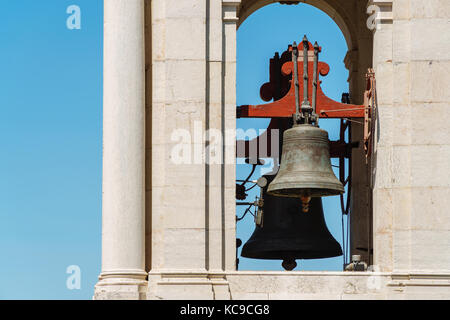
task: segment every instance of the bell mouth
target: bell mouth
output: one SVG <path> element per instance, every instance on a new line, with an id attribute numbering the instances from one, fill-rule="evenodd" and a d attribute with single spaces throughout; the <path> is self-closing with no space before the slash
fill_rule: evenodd
<path id="1" fill-rule="evenodd" d="M 344 193 L 344 189 L 335 189 L 313 188 L 307 188 L 309 189 L 301 188 L 285 188 L 281 189 L 269 190 L 266 192 L 270 195 L 282 197 L 301 198 L 304 194 L 308 194 L 310 197 L 314 197 L 335 196 Z"/>
<path id="2" fill-rule="evenodd" d="M 320 244 L 320 248 L 317 248 L 317 243 L 311 244 L 294 244 L 292 250 L 280 249 L 282 250 L 265 250 L 259 243 L 251 241 L 246 243 L 242 251 L 241 257 L 256 259 L 269 260 L 305 259 L 303 260 L 329 258 L 341 256 L 343 253 L 339 243 L 328 242 Z M 280 248 L 285 248 L 288 240 L 292 241 L 292 239 L 283 240 L 281 239 L 276 241 L 279 244 Z M 294 248 L 300 246 L 304 248 L 299 250 Z M 272 241 L 269 245 L 275 245 Z"/>

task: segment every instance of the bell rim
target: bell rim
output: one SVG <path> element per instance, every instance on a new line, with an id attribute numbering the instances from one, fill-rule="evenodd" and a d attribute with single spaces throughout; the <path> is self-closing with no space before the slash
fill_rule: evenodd
<path id="1" fill-rule="evenodd" d="M 345 188 L 340 184 L 329 184 L 327 185 L 323 183 L 316 187 L 311 187 L 311 183 L 306 187 L 300 186 L 297 184 L 291 183 L 291 184 L 282 182 L 283 186 L 281 187 L 276 184 L 270 184 L 267 190 L 268 195 L 277 196 L 293 198 L 300 198 L 303 193 L 302 190 L 308 190 L 308 194 L 313 197 L 318 197 L 335 196 L 340 195 L 345 193 Z"/>
<path id="2" fill-rule="evenodd" d="M 341 253 L 336 253 L 336 254 L 320 256 L 308 257 L 294 257 L 291 259 L 298 260 L 309 260 L 322 259 L 333 258 L 338 257 L 343 255 L 342 251 Z M 292 258 L 289 256 L 284 257 L 286 258 L 277 257 L 273 257 L 249 256 L 245 256 L 241 254 L 241 257 L 250 259 L 267 260 L 281 260 L 281 261 L 287 258 Z"/>
<path id="3" fill-rule="evenodd" d="M 256 250 L 252 248 L 254 240 L 250 240 L 245 243 L 241 253 L 241 257 L 253 259 L 268 260 L 283 260 L 287 258 L 291 258 L 297 260 L 305 260 L 322 259 L 329 258 L 338 257 L 343 255 L 343 251 L 341 246 L 339 242 L 329 241 L 323 242 L 322 245 L 323 247 L 327 247 L 327 250 L 318 250 L 314 251 L 312 250 L 308 251 L 304 250 L 286 250 L 282 251 L 276 250 Z M 291 239 L 279 239 L 277 240 L 283 242 L 288 241 Z M 258 246 L 263 246 L 259 240 Z M 309 252 L 308 256 L 303 254 Z"/>
<path id="4" fill-rule="evenodd" d="M 289 198 L 301 198 L 301 193 L 291 193 L 279 191 L 271 191 L 273 192 L 268 192 L 269 195 L 278 197 Z M 318 198 L 336 196 L 343 194 L 343 192 L 335 193 L 320 191 L 316 191 L 318 192 L 311 192 L 310 191 L 309 196 L 313 198 Z"/>

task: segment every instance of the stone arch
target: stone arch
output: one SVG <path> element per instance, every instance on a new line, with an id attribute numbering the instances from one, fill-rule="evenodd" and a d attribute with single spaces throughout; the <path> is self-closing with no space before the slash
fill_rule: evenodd
<path id="1" fill-rule="evenodd" d="M 237 28 L 255 11 L 269 4 L 283 2 L 287 4 L 292 3 L 306 3 L 326 13 L 339 27 L 346 41 L 348 50 L 343 62 L 349 73 L 348 80 L 351 103 L 362 104 L 365 87 L 365 75 L 368 69 L 373 66 L 373 31 L 368 29 L 366 22 L 368 18 L 367 6 L 374 1 L 346 0 L 347 1 L 336 0 L 289 0 L 285 1 L 271 0 L 241 0 L 237 8 L 237 18 L 236 22 Z M 352 214 L 350 223 L 351 227 L 350 233 L 351 237 L 350 246 L 350 254 L 361 254 L 363 261 L 372 261 L 371 253 L 358 251 L 357 247 L 364 247 L 373 248 L 373 238 L 370 233 L 372 228 L 370 215 L 372 211 L 370 205 L 372 197 L 367 188 L 368 184 L 364 154 L 361 148 L 353 151 L 351 163 L 353 177 L 352 182 L 353 187 L 351 198 L 351 208 Z M 363 127 L 354 125 L 352 129 L 352 141 L 363 141 Z"/>
<path id="2" fill-rule="evenodd" d="M 334 0 L 308 0 L 294 1 L 292 0 L 284 2 L 301 3 L 305 3 L 313 6 L 323 11 L 337 24 L 344 36 L 349 51 L 356 50 L 358 49 L 357 40 L 357 33 L 354 24 L 348 15 L 346 5 L 341 2 Z M 267 5 L 280 2 L 275 0 L 242 0 L 238 10 L 238 15 L 239 19 L 237 23 L 238 28 L 253 12 Z"/>

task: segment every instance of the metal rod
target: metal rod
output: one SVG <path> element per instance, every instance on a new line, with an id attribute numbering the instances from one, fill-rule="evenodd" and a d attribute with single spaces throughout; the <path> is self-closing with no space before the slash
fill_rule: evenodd
<path id="1" fill-rule="evenodd" d="M 248 182 L 250 178 L 253 174 L 255 171 L 257 164 L 253 164 L 252 167 L 252 169 L 250 173 L 247 178 L 246 178 L 244 182 L 241 183 L 242 187 L 243 186 Z"/>
<path id="2" fill-rule="evenodd" d="M 255 205 L 255 202 L 236 202 L 236 203 L 237 206 L 242 205 L 240 206 L 244 205 L 248 205 L 246 206 L 251 205 Z"/>
<path id="3" fill-rule="evenodd" d="M 318 59 L 319 47 L 317 43 L 318 42 L 315 42 L 314 47 L 314 64 L 313 83 L 312 102 L 312 113 L 315 114 L 316 110 L 316 102 L 318 79 L 317 80 L 318 74 Z"/>
<path id="4" fill-rule="evenodd" d="M 297 121 L 299 114 L 300 116 L 299 96 L 299 91 L 298 70 L 298 48 L 296 42 L 294 42 L 293 45 L 293 49 L 292 58 L 294 70 L 294 78 L 295 98 L 296 115 L 296 119 Z"/>
<path id="5" fill-rule="evenodd" d="M 365 107 L 360 107 L 362 108 L 347 108 L 339 109 L 325 110 L 321 110 L 322 115 L 324 113 L 333 112 L 348 111 L 365 110 L 367 109 Z M 370 106 L 368 109 L 371 109 Z"/>
<path id="6" fill-rule="evenodd" d="M 356 123 L 362 125 L 364 125 L 364 123 L 362 122 L 347 118 L 341 118 L 346 120 L 347 120 L 347 121 Z"/>
<path id="7" fill-rule="evenodd" d="M 240 182 L 251 183 L 257 183 L 257 180 L 248 180 L 236 179 L 236 182 Z"/>
<path id="8" fill-rule="evenodd" d="M 303 39 L 303 64 L 304 68 L 303 73 L 303 77 L 304 95 L 303 104 L 305 105 L 309 104 L 308 99 L 308 48 L 308 41 L 306 35 L 305 35 Z"/>

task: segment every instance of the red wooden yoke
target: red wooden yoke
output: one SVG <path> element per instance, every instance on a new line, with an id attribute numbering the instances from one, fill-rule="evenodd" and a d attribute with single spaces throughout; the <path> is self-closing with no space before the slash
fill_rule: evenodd
<path id="1" fill-rule="evenodd" d="M 295 112 L 295 98 L 294 87 L 291 80 L 289 80 L 290 87 L 288 92 L 281 98 L 270 103 L 257 105 L 244 105 L 238 107 L 237 118 L 290 118 Z M 364 105 L 360 105 L 346 104 L 335 101 L 327 97 L 323 92 L 320 86 L 321 82 L 319 79 L 317 91 L 317 108 L 316 112 L 320 118 L 364 118 Z M 314 68 L 313 57 L 314 50 L 311 43 L 309 43 L 308 76 L 308 99 L 312 105 L 313 70 Z M 265 97 L 270 96 L 276 86 L 275 80 L 278 77 L 272 76 L 273 68 L 271 68 L 271 80 L 262 86 L 260 95 L 266 101 Z M 282 76 L 290 76 L 293 72 L 293 65 L 292 61 L 287 61 L 282 65 L 281 70 Z M 318 77 L 327 75 L 330 69 L 328 64 L 324 62 L 318 61 Z M 300 85 L 303 86 L 303 57 L 300 55 L 298 63 L 298 72 Z M 303 89 L 299 89 L 299 99 L 300 105 L 303 100 Z M 303 44 L 301 41 L 298 47 L 299 52 L 303 52 Z M 292 52 L 292 48 L 290 45 L 287 51 Z M 272 64 L 274 59 L 270 59 Z M 285 52 L 282 57 L 285 56 Z"/>

